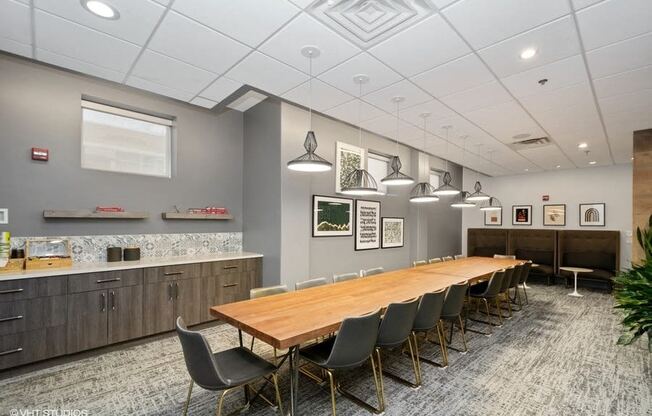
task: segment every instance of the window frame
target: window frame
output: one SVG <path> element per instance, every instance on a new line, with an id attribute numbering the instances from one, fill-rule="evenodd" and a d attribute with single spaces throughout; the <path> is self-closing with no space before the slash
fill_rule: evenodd
<path id="1" fill-rule="evenodd" d="M 389 162 L 390 164 L 390 157 L 384 154 L 368 149 L 367 158 L 367 170 L 369 166 L 369 160 L 372 159 L 386 163 L 386 171 L 385 175 L 377 180 L 378 191 L 385 195 L 386 195 L 388 190 L 387 186 L 382 183 L 381 184 L 381 180 L 389 174 L 390 167 Z"/>

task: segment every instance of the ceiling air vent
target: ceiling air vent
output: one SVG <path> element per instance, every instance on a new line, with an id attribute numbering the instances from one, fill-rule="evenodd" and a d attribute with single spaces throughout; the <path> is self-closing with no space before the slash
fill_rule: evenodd
<path id="1" fill-rule="evenodd" d="M 515 141 L 508 145 L 510 148 L 517 151 L 528 149 L 538 148 L 546 146 L 552 143 L 548 137 L 538 137 L 540 138 L 535 138 L 520 140 Z"/>

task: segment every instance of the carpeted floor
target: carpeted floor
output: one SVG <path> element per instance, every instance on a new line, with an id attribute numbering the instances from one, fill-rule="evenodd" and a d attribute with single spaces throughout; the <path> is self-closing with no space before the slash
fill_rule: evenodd
<path id="1" fill-rule="evenodd" d="M 643 341 L 626 348 L 614 345 L 620 330 L 618 315 L 613 312 L 611 295 L 584 289 L 585 298 L 566 297 L 567 288 L 536 285 L 529 290 L 530 304 L 490 336 L 468 333 L 469 353 L 464 355 L 451 351 L 449 368 L 440 369 L 422 363 L 423 386 L 416 391 L 385 378 L 386 415 L 652 415 L 652 359 Z M 88 415 L 172 415 L 181 413 L 189 381 L 178 340 L 171 335 L 145 343 L 96 352 L 68 362 L 55 361 L 56 365 L 39 366 L 0 373 L 0 415 L 15 414 L 11 409 L 85 409 Z M 301 376 L 299 405 L 302 415 L 330 414 L 328 386 L 320 387 Z M 364 367 L 342 375 L 343 384 L 371 401 L 375 398 L 370 368 Z M 226 324 L 201 329 L 215 351 L 237 345 L 237 332 Z M 214 414 L 217 394 L 195 388 L 189 414 L 198 415 Z M 408 377 L 412 375 L 409 358 L 386 358 L 383 364 Z M 341 396 L 337 398 L 338 413 L 342 415 L 369 415 Z M 246 413 L 253 415 L 273 415 L 271 409 L 258 402 Z M 239 391 L 228 398 L 225 410 L 231 410 L 241 403 L 242 395 Z M 283 398 L 287 402 L 287 367 L 281 375 Z M 435 354 L 437 349 L 424 346 L 422 354 Z M 258 343 L 257 352 L 268 355 L 270 351 Z M 483 329 L 482 324 L 470 323 L 472 327 Z"/>

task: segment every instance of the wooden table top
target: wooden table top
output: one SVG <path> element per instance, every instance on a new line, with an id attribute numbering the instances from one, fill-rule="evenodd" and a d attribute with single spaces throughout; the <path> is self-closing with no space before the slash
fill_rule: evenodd
<path id="1" fill-rule="evenodd" d="M 383 308 L 394 302 L 399 302 L 418 297 L 425 293 L 444 289 L 454 284 L 485 277 L 495 271 L 521 262 L 517 260 L 472 257 L 448 262 L 392 271 L 373 276 L 260 298 L 211 307 L 211 314 L 279 349 L 283 349 L 303 343 L 336 331 L 346 317 L 357 316 Z"/>

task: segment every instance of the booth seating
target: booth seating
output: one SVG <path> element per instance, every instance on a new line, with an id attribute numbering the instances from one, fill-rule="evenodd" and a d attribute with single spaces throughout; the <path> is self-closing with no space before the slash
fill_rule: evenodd
<path id="1" fill-rule="evenodd" d="M 508 230 L 504 229 L 475 229 L 469 228 L 467 232 L 467 252 L 468 256 L 492 257 L 496 254 L 507 254 L 507 235 Z"/>
<path id="2" fill-rule="evenodd" d="M 596 281 L 607 285 L 611 290 L 613 286 L 613 281 L 620 264 L 620 235 L 618 231 L 563 230 L 558 232 L 559 267 L 565 266 L 592 269 L 592 272 L 578 274 L 578 280 L 585 280 Z M 565 277 L 567 285 L 573 274 L 561 270 L 561 276 Z"/>
<path id="3" fill-rule="evenodd" d="M 530 260 L 539 266 L 531 269 L 530 278 L 537 279 L 544 279 L 548 285 L 554 282 L 557 269 L 557 259 L 556 255 L 557 235 L 556 230 L 538 229 L 509 229 L 508 248 L 508 253 L 516 255 L 516 259 Z"/>

